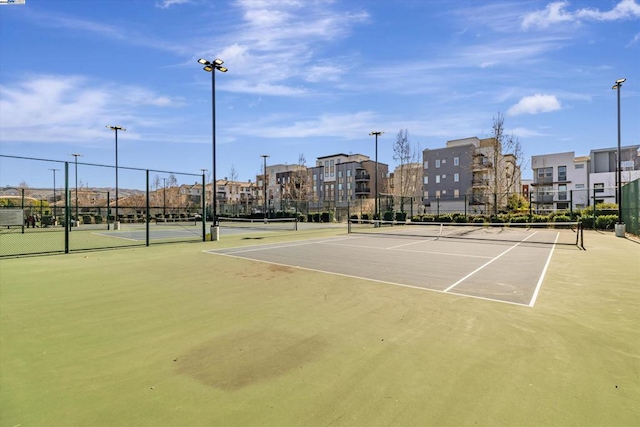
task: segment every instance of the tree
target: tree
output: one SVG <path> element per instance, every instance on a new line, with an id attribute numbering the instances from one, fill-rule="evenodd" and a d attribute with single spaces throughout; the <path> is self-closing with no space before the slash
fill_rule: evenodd
<path id="1" fill-rule="evenodd" d="M 404 212 L 404 199 L 415 196 L 417 191 L 420 187 L 421 183 L 422 169 L 418 149 L 414 148 L 409 139 L 407 129 L 400 129 L 393 147 L 394 153 L 394 158 L 399 164 L 399 176 L 396 168 L 394 175 L 393 195 L 400 198 L 400 210 Z"/>
<path id="2" fill-rule="evenodd" d="M 299 206 L 302 202 L 307 201 L 310 193 L 309 182 L 310 182 L 309 175 L 306 165 L 306 159 L 303 153 L 300 152 L 297 166 L 291 175 L 291 180 L 286 185 L 286 191 L 290 198 L 297 201 Z"/>
<path id="3" fill-rule="evenodd" d="M 232 183 L 233 182 L 237 181 L 238 177 L 238 173 L 233 164 L 232 163 L 229 173 L 229 179 Z"/>

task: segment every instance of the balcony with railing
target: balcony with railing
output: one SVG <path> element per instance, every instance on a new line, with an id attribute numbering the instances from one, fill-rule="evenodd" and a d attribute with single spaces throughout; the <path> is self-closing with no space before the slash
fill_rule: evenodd
<path id="1" fill-rule="evenodd" d="M 370 194 L 371 190 L 369 187 L 359 186 L 355 188 L 355 191 L 356 195 Z"/>
<path id="2" fill-rule="evenodd" d="M 355 175 L 355 180 L 358 181 L 366 181 L 370 180 L 371 177 L 370 174 L 369 174 L 365 172 L 357 172 Z"/>

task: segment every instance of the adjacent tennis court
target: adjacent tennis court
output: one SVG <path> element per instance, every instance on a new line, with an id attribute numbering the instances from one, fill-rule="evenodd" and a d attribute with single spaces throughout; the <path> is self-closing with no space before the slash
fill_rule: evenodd
<path id="1" fill-rule="evenodd" d="M 459 227 L 441 224 L 411 226 L 404 224 L 391 229 L 389 224 L 357 222 L 350 229 L 369 234 L 350 234 L 346 236 L 302 242 L 269 244 L 246 248 L 230 248 L 206 251 L 213 254 L 228 256 L 366 279 L 385 284 L 415 288 L 520 305 L 533 306 L 539 292 L 547 266 L 556 247 L 562 242 L 575 240 L 577 231 L 568 226 L 557 229 L 523 227 L 500 227 L 495 224 L 489 227 Z M 575 251 L 578 257 L 582 251 L 575 243 L 561 248 Z"/>

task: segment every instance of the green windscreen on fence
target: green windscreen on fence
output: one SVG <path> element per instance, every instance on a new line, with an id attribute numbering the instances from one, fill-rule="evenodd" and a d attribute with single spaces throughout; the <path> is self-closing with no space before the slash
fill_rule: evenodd
<path id="1" fill-rule="evenodd" d="M 622 187 L 622 204 L 621 208 L 622 212 L 622 220 L 626 225 L 626 231 L 637 236 L 640 235 L 640 226 L 639 222 L 640 212 L 640 178 L 627 184 Z"/>

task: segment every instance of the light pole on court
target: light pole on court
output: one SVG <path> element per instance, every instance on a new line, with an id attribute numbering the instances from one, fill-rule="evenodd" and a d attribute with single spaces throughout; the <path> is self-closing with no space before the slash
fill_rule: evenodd
<path id="1" fill-rule="evenodd" d="M 263 188 L 264 202 L 263 207 L 264 217 L 265 223 L 267 220 L 267 176 L 266 159 L 270 156 L 268 155 L 260 155 L 263 159 Z"/>
<path id="2" fill-rule="evenodd" d="M 217 201 L 216 192 L 216 124 L 215 101 L 215 71 L 217 70 L 224 73 L 229 70 L 221 65 L 225 62 L 220 59 L 216 59 L 210 62 L 210 61 L 200 58 L 197 62 L 205 66 L 203 68 L 206 72 L 210 72 L 212 77 L 212 183 L 213 197 L 212 201 L 213 207 L 213 224 L 211 233 L 212 241 L 219 239 L 219 233 L 216 208 Z"/>
<path id="3" fill-rule="evenodd" d="M 620 94 L 622 85 L 626 80 L 626 78 L 621 78 L 616 81 L 612 88 L 612 89 L 617 91 L 617 127 L 618 131 L 617 140 L 617 192 L 618 214 L 618 222 L 615 226 L 615 233 L 617 237 L 625 237 L 625 225 L 622 219 L 622 188 L 621 171 L 622 167 L 621 150 L 621 113 Z"/>
<path id="4" fill-rule="evenodd" d="M 378 175 L 378 137 L 384 133 L 383 131 L 373 131 L 368 135 L 375 136 L 375 195 L 375 219 L 380 220 L 379 211 L 379 198 Z M 377 224 L 380 225 L 379 221 Z"/>
<path id="5" fill-rule="evenodd" d="M 115 194 L 115 208 L 114 227 L 115 231 L 120 229 L 120 225 L 118 213 L 118 201 L 119 197 L 118 192 L 118 131 L 126 131 L 126 129 L 121 126 L 116 126 L 106 125 L 105 127 L 114 131 L 115 133 Z"/>

